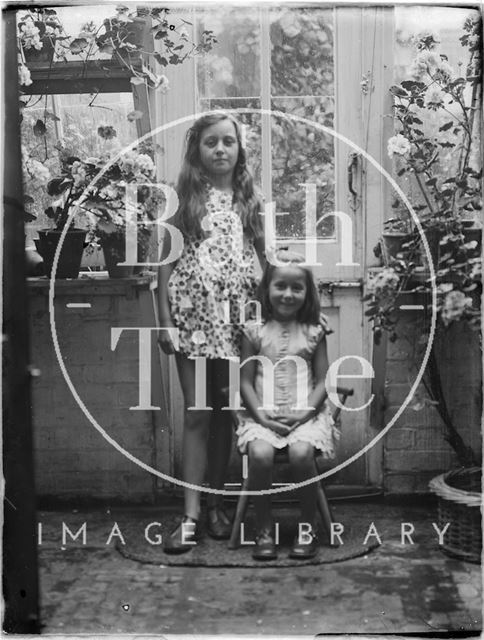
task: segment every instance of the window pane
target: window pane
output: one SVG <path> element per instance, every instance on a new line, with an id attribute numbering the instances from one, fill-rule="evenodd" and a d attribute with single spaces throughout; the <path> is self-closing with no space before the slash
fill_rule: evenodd
<path id="1" fill-rule="evenodd" d="M 211 29 L 218 41 L 213 50 L 198 61 L 199 92 L 203 109 L 215 108 L 256 107 L 270 104 L 272 109 L 292 114 L 333 128 L 334 114 L 333 10 L 316 8 L 263 9 L 259 12 L 240 9 L 230 9 L 200 12 L 201 18 L 200 30 Z M 249 126 L 247 138 L 250 164 L 259 185 L 261 178 L 261 157 L 271 158 L 272 192 L 269 199 L 276 202 L 276 212 L 288 212 L 287 216 L 277 216 L 276 232 L 279 237 L 305 237 L 305 190 L 298 185 L 305 183 L 314 184 L 317 188 L 317 219 L 334 210 L 334 148 L 332 136 L 316 129 L 310 124 L 297 123 L 273 115 L 269 120 L 254 115 L 246 120 Z M 260 60 L 259 47 L 260 29 L 270 37 L 271 56 Z M 330 218 L 320 223 L 316 229 L 317 237 L 334 237 L 334 220 Z M 261 153 L 261 122 L 271 122 L 271 133 L 266 137 L 272 148 Z M 261 86 L 259 69 L 262 64 L 269 82 Z M 255 96 L 260 99 L 244 101 L 243 96 Z M 231 101 L 210 98 L 232 97 Z"/>
<path id="2" fill-rule="evenodd" d="M 137 137 L 136 124 L 127 120 L 127 116 L 134 108 L 132 94 L 124 93 L 99 94 L 94 97 L 86 94 L 78 95 L 57 95 L 59 114 L 63 128 L 63 135 L 77 136 L 81 148 L 78 153 L 90 155 L 97 155 L 103 151 L 116 147 L 121 147 L 134 141 Z M 112 125 L 116 131 L 117 135 L 113 140 L 104 140 L 97 133 L 97 128 L 102 125 Z"/>
<path id="3" fill-rule="evenodd" d="M 201 97 L 205 98 L 222 97 L 241 97 L 260 96 L 260 27 L 257 9 L 249 11 L 242 9 L 217 7 L 215 11 L 204 11 L 200 13 L 199 33 L 205 30 L 210 30 L 214 32 L 217 42 L 211 52 L 197 58 L 199 88 Z"/>
<path id="4" fill-rule="evenodd" d="M 270 10 L 271 68 L 271 92 L 272 96 L 311 95 L 333 96 L 334 92 L 333 47 L 333 10 L 314 8 L 286 8 Z"/>
<path id="5" fill-rule="evenodd" d="M 279 237 L 304 237 L 306 233 L 305 208 L 305 188 L 299 185 L 305 183 L 316 184 L 317 204 L 316 217 L 318 221 L 326 213 L 334 211 L 334 151 L 333 136 L 317 129 L 312 125 L 273 115 L 272 124 L 272 184 L 273 196 L 278 212 L 288 212 L 288 215 L 277 217 L 276 232 Z M 272 110 L 288 113 L 332 128 L 334 115 L 334 102 L 332 98 L 305 97 L 295 98 L 273 99 Z M 317 237 L 325 237 L 334 235 L 334 218 L 330 217 L 317 225 Z M 314 235 L 314 230 L 307 229 L 307 236 Z"/>

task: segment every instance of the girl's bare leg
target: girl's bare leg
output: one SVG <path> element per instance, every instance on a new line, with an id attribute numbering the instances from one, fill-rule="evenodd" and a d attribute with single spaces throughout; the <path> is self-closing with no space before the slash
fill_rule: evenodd
<path id="1" fill-rule="evenodd" d="M 248 443 L 249 471 L 250 485 L 248 490 L 259 490 L 270 489 L 272 482 L 272 473 L 274 458 L 274 449 L 272 445 L 263 440 L 258 439 Z M 271 530 L 272 526 L 271 503 L 270 495 L 264 494 L 262 495 L 256 495 L 253 497 L 258 531 L 265 530 Z"/>
<path id="2" fill-rule="evenodd" d="M 315 472 L 314 459 L 314 448 L 310 443 L 302 442 L 297 442 L 289 446 L 289 458 L 294 480 L 300 482 L 314 477 Z M 317 502 L 317 486 L 315 482 L 298 488 L 300 498 L 301 512 L 301 521 L 310 524 L 314 526 Z"/>
<path id="3" fill-rule="evenodd" d="M 230 411 L 221 409 L 228 405 L 228 397 L 226 391 L 229 385 L 229 361 L 220 359 L 210 361 L 210 371 L 209 382 L 211 393 L 213 411 L 211 413 L 210 433 L 208 447 L 208 480 L 211 488 L 223 489 L 226 478 L 228 465 L 231 453 L 233 422 Z M 207 503 L 210 507 L 221 505 L 223 501 L 223 495 L 209 493 L 207 497 Z"/>
<path id="4" fill-rule="evenodd" d="M 207 410 L 188 410 L 188 407 L 195 406 L 195 387 L 196 381 L 194 360 L 189 359 L 177 353 L 177 366 L 181 385 L 183 390 L 185 407 L 185 420 L 182 445 L 182 472 L 184 481 L 194 485 L 201 486 L 205 477 L 207 458 L 207 443 L 212 412 Z M 200 491 L 186 487 L 184 491 L 185 505 L 185 515 L 197 520 L 200 516 Z"/>

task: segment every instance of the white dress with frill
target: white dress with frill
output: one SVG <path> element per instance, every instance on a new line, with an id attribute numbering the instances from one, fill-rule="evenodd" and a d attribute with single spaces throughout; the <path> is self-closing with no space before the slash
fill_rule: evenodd
<path id="1" fill-rule="evenodd" d="M 306 325 L 293 321 L 285 324 L 272 319 L 264 324 L 253 322 L 247 323 L 243 330 L 254 349 L 255 354 L 268 358 L 274 366 L 273 407 L 269 413 L 272 417 L 290 413 L 296 404 L 309 397 L 314 385 L 312 366 L 312 358 L 319 342 L 330 332 L 325 316 L 321 316 L 319 325 Z M 318 414 L 313 418 L 297 427 L 285 437 L 255 422 L 246 409 L 238 412 L 238 447 L 241 453 L 246 453 L 248 443 L 257 439 L 265 440 L 276 448 L 280 449 L 297 442 L 308 442 L 321 452 L 324 457 L 330 459 L 335 458 L 335 447 L 340 435 L 334 423 L 329 405 L 325 402 Z M 261 361 L 256 360 L 254 388 L 263 407 L 263 394 L 264 366 Z M 291 358 L 286 356 L 298 356 L 299 366 Z"/>

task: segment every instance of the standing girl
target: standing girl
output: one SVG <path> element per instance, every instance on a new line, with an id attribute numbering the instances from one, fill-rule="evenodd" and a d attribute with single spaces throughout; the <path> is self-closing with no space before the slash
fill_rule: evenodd
<path id="1" fill-rule="evenodd" d="M 272 470 L 275 450 L 288 446 L 290 464 L 296 483 L 307 480 L 315 476 L 314 449 L 319 449 L 326 458 L 334 458 L 335 442 L 339 436 L 326 401 L 325 377 L 328 369 L 328 361 L 325 335 L 331 332 L 324 317 L 320 313 L 319 297 L 310 270 L 302 265 L 304 258 L 293 252 L 279 251 L 276 255 L 280 267 L 267 263 L 259 289 L 258 296 L 262 306 L 263 324 L 250 322 L 245 325 L 242 344 L 241 393 L 247 410 L 239 414 L 238 447 L 243 454 L 248 452 L 249 466 L 250 490 L 268 490 L 272 483 Z M 254 497 L 257 533 L 253 555 L 255 559 L 276 559 L 276 549 L 272 530 L 273 526 L 270 509 L 270 494 L 259 494 Z M 314 482 L 300 488 L 302 532 L 311 527 L 311 543 L 306 545 L 308 534 L 301 541 L 297 535 L 290 555 L 295 558 L 307 558 L 315 555 L 318 542 L 313 530 L 316 510 L 317 487 Z M 273 406 L 262 406 L 268 402 Z"/>
<path id="2" fill-rule="evenodd" d="M 181 522 L 165 541 L 165 551 L 175 553 L 189 551 L 200 536 L 200 492 L 195 488 L 203 484 L 208 459 L 209 483 L 212 488 L 222 489 L 230 453 L 232 424 L 229 411 L 220 410 L 225 406 L 222 390 L 228 386 L 228 357 L 239 357 L 241 330 L 241 315 L 254 290 L 255 250 L 263 267 L 264 247 L 261 200 L 256 194 L 242 144 L 240 126 L 230 115 L 220 112 L 201 116 L 188 131 L 184 158 L 177 186 L 179 205 L 175 218 L 175 226 L 183 233 L 184 245 L 177 262 L 161 266 L 159 270 L 159 314 L 161 327 L 178 329 L 176 360 L 185 403 L 185 418 L 182 449 L 182 480 L 195 486 L 184 490 L 185 514 Z M 218 495 L 210 493 L 208 497 L 208 533 L 216 538 L 229 538 L 230 523 Z M 188 409 L 196 405 L 196 358 L 202 358 L 206 373 L 207 405 L 210 409 Z M 160 331 L 159 341 L 165 353 L 176 353 L 169 331 Z M 170 252 L 170 238 L 164 242 L 163 256 Z"/>

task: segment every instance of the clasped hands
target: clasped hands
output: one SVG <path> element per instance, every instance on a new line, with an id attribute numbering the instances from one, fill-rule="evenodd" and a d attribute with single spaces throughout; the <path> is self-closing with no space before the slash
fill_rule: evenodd
<path id="1" fill-rule="evenodd" d="M 286 436 L 302 424 L 306 422 L 316 414 L 313 408 L 309 410 L 296 410 L 285 413 L 274 413 L 262 410 L 259 413 L 259 422 L 262 426 L 275 432 L 282 436 Z"/>

